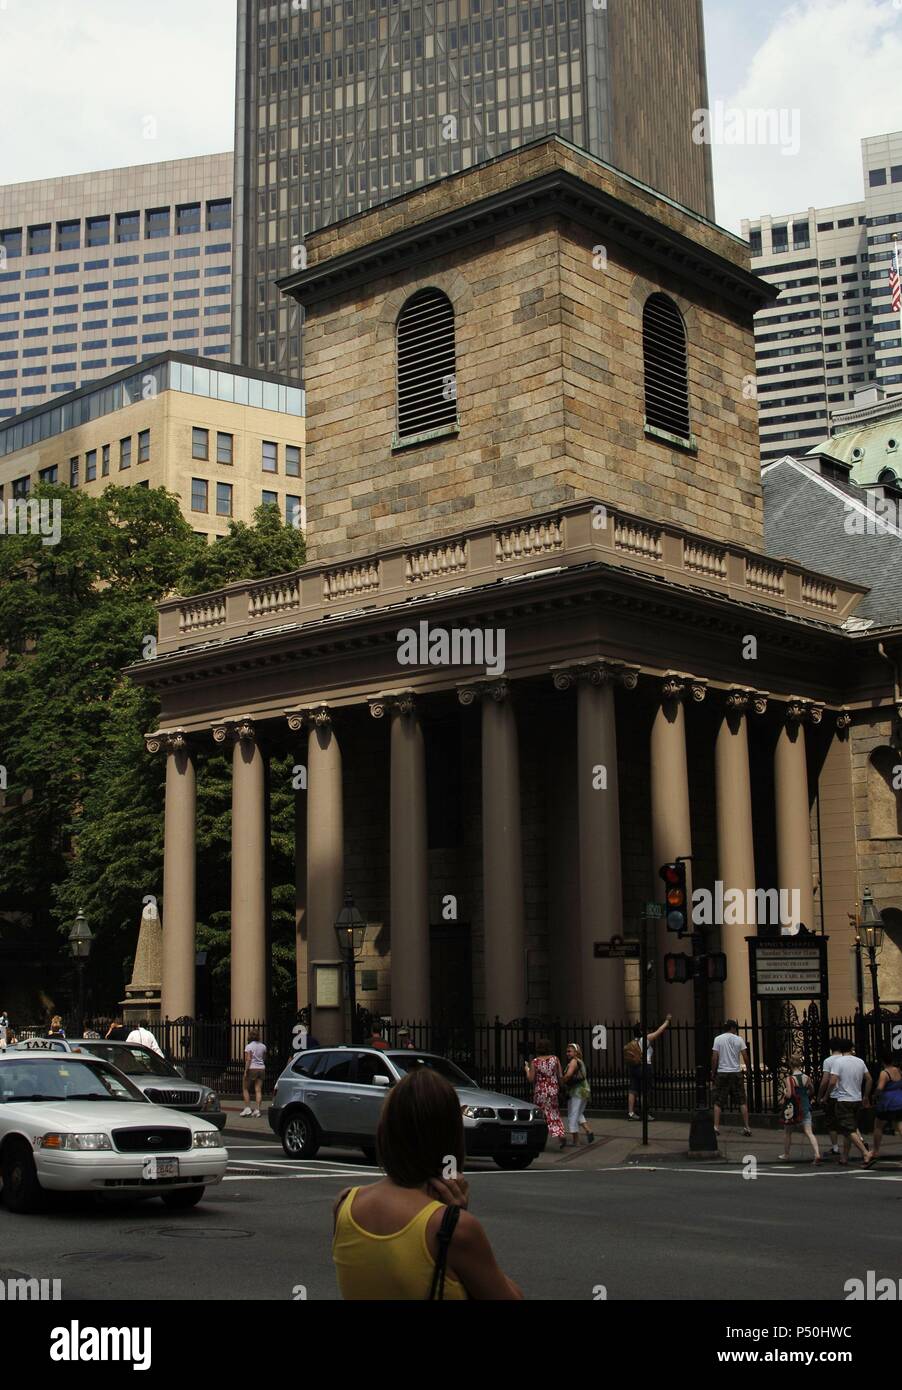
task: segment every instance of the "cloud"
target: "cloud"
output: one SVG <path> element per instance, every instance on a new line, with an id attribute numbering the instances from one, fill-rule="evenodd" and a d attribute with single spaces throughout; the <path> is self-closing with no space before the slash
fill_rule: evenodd
<path id="1" fill-rule="evenodd" d="M 798 154 L 784 156 L 775 145 L 717 145 L 713 148 L 717 221 L 736 231 L 742 218 L 856 201 L 862 197 L 860 138 L 902 129 L 902 7 L 891 0 L 803 0 L 783 11 L 748 63 L 744 77 L 734 91 L 718 89 L 716 70 L 709 73 L 710 104 L 722 101 L 729 107 L 799 112 L 800 137 Z"/>
<path id="2" fill-rule="evenodd" d="M 151 5 L 135 0 L 5 0 L 0 0 L 0 88 L 3 92 L 4 145 L 0 179 L 10 183 L 232 149 L 234 135 L 235 7 L 226 0 L 158 0 Z"/>

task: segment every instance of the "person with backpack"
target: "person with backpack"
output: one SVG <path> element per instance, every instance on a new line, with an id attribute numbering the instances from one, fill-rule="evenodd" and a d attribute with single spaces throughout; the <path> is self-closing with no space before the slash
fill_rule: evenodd
<path id="1" fill-rule="evenodd" d="M 819 1144 L 813 1132 L 811 1102 L 813 1091 L 813 1084 L 810 1077 L 803 1071 L 803 1059 L 798 1053 L 791 1057 L 782 1096 L 783 1114 L 781 1122 L 784 1127 L 784 1147 L 782 1157 L 783 1161 L 789 1161 L 792 1135 L 799 1126 L 814 1150 L 814 1164 L 822 1162 Z"/>
<path id="2" fill-rule="evenodd" d="M 672 1015 L 668 1013 L 663 1023 L 654 1031 L 645 1036 L 645 1057 L 643 1062 L 642 1034 L 639 1025 L 634 1030 L 634 1038 L 624 1047 L 624 1057 L 629 1069 L 628 1112 L 628 1120 L 639 1120 L 640 1116 L 637 1109 L 644 1069 L 646 1110 L 648 1119 L 653 1120 L 654 1116 L 650 1112 L 650 1104 L 653 1088 L 653 1060 L 654 1044 L 664 1033 L 672 1020 Z"/>
<path id="3" fill-rule="evenodd" d="M 575 1043 L 569 1043 L 566 1049 L 567 1064 L 562 1077 L 562 1085 L 566 1091 L 568 1099 L 568 1129 L 570 1137 L 569 1142 L 571 1146 L 577 1146 L 580 1128 L 585 1131 L 587 1145 L 594 1142 L 594 1135 L 585 1118 L 585 1114 L 590 1094 L 587 1071 L 580 1046 Z"/>

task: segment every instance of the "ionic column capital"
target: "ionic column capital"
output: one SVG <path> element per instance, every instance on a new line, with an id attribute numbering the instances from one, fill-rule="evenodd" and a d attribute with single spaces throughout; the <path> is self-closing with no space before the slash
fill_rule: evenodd
<path id="1" fill-rule="evenodd" d="M 639 668 L 618 660 L 599 657 L 551 667 L 551 671 L 555 688 L 561 691 L 567 690 L 580 681 L 585 681 L 597 687 L 608 683 L 619 684 L 629 690 L 635 689 L 638 682 Z"/>
<path id="2" fill-rule="evenodd" d="M 182 729 L 164 731 L 156 731 L 145 736 L 145 746 L 148 753 L 155 754 L 162 752 L 169 753 L 191 751 L 187 733 Z"/>
<path id="3" fill-rule="evenodd" d="M 214 741 L 217 745 L 223 745 L 229 742 L 241 742 L 252 743 L 258 740 L 258 729 L 255 721 L 250 715 L 243 715 L 236 718 L 222 721 L 212 726 L 212 733 Z"/>
<path id="4" fill-rule="evenodd" d="M 368 698 L 368 703 L 371 715 L 374 719 L 381 719 L 387 713 L 413 714 L 416 710 L 416 699 L 415 694 L 411 689 L 392 692 L 385 692 Z"/>
<path id="5" fill-rule="evenodd" d="M 306 729 L 329 727 L 332 722 L 332 709 L 326 704 L 322 702 L 317 704 L 285 712 L 289 729 L 293 732 L 300 732 Z"/>
<path id="6" fill-rule="evenodd" d="M 700 703 L 704 701 L 707 692 L 708 684 L 707 679 L 683 673 L 667 671 L 661 679 L 661 697 L 663 701 L 676 701 L 690 699 L 695 703 Z"/>
<path id="7" fill-rule="evenodd" d="M 824 704 L 793 696 L 788 698 L 784 705 L 783 716 L 787 724 L 799 724 L 806 723 L 816 727 L 821 723 L 824 711 Z"/>
<path id="8" fill-rule="evenodd" d="M 844 730 L 850 727 L 852 720 L 851 712 L 845 709 L 836 712 L 835 719 L 835 725 L 837 730 Z"/>
<path id="9" fill-rule="evenodd" d="M 467 683 L 457 687 L 459 703 L 464 706 L 469 706 L 482 699 L 490 698 L 497 703 L 503 703 L 509 696 L 511 692 L 510 682 L 504 678 L 489 678 Z"/>
<path id="10" fill-rule="evenodd" d="M 756 690 L 749 687 L 735 687 L 729 688 L 724 694 L 724 702 L 727 710 L 745 714 L 751 713 L 761 715 L 766 712 L 770 692 Z"/>

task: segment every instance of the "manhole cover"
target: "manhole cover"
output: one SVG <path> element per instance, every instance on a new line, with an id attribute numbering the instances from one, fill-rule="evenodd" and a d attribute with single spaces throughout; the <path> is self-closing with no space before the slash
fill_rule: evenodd
<path id="1" fill-rule="evenodd" d="M 113 1250 L 109 1251 L 72 1252 L 63 1254 L 58 1258 L 72 1262 L 135 1263 L 143 1263 L 147 1261 L 162 1260 L 163 1256 L 146 1252 Z"/>
<path id="2" fill-rule="evenodd" d="M 155 1228 L 149 1232 L 145 1227 L 132 1233 L 134 1234 L 153 1235 L 170 1238 L 183 1238 L 193 1241 L 205 1239 L 216 1240 L 233 1240 L 253 1237 L 257 1232 L 236 1228 L 202 1228 L 192 1224 L 181 1224 L 159 1228 Z"/>

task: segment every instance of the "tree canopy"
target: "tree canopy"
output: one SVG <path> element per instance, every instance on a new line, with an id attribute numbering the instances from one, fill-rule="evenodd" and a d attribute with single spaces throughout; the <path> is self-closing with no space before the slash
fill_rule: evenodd
<path id="1" fill-rule="evenodd" d="M 259 507 L 252 525 L 232 521 L 228 535 L 207 545 L 182 517 L 177 498 L 160 489 L 109 487 L 99 498 L 68 488 L 43 485 L 32 495 L 60 504 L 60 543 L 46 546 L 39 535 L 0 535 L 0 767 L 5 768 L 6 809 L 0 813 L 0 910 L 30 923 L 30 936 L 60 941 L 78 910 L 84 910 L 96 939 L 90 969 L 95 1004 L 110 1008 L 122 995 L 128 961 L 134 949 L 144 895 L 162 895 L 163 764 L 147 755 L 142 736 L 158 724 L 156 698 L 123 675 L 123 668 L 140 659 L 157 626 L 154 602 L 171 593 L 195 594 L 241 578 L 261 578 L 298 568 L 305 558 L 303 533 L 282 523 L 276 506 Z M 214 971 L 221 976 L 228 968 L 229 778 L 212 751 L 198 784 L 198 936 L 211 952 Z M 274 989 L 290 995 L 289 957 L 293 948 L 293 865 L 289 856 L 292 807 L 276 797 L 273 810 Z"/>

